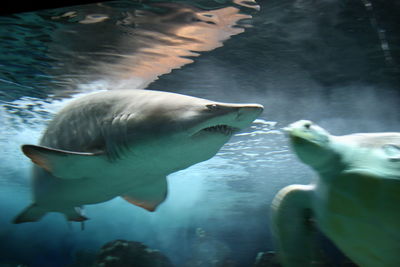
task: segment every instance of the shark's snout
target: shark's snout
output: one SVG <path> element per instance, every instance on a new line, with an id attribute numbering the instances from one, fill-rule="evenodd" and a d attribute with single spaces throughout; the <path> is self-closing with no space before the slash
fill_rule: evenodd
<path id="1" fill-rule="evenodd" d="M 211 117 L 210 117 L 198 127 L 195 133 L 202 133 L 206 132 L 210 133 L 218 133 L 226 135 L 231 135 L 235 132 L 240 130 L 250 125 L 261 113 L 264 109 L 262 105 L 256 104 L 235 104 L 215 103 L 206 105 L 208 112 L 211 112 Z"/>
<path id="2" fill-rule="evenodd" d="M 257 104 L 208 104 L 210 105 L 206 105 L 208 109 L 214 112 L 215 112 L 215 116 L 218 116 L 231 114 L 235 114 L 237 120 L 240 121 L 245 121 L 254 118 L 253 120 L 259 115 L 261 114 L 264 109 L 263 105 Z"/>
<path id="3" fill-rule="evenodd" d="M 253 121 L 253 120 L 263 112 L 264 108 L 262 105 L 256 104 L 249 104 L 243 106 L 238 109 L 237 118 L 239 121 L 244 120 L 244 121 L 249 120 Z"/>
<path id="4" fill-rule="evenodd" d="M 231 120 L 232 126 L 233 126 L 237 128 L 242 129 L 248 126 L 263 112 L 264 108 L 262 105 L 256 104 L 231 104 L 230 106 L 232 114 L 232 122 Z"/>

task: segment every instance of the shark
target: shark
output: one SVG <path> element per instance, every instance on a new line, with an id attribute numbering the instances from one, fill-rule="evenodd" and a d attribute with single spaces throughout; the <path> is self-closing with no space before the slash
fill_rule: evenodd
<path id="1" fill-rule="evenodd" d="M 112 90 L 93 93 L 73 100 L 57 113 L 47 127 L 38 145 L 22 145 L 22 152 L 33 161 L 32 178 L 32 203 L 14 218 L 13 223 L 36 222 L 49 212 L 57 212 L 63 214 L 67 221 L 83 222 L 88 219 L 83 211 L 83 206 L 108 201 L 119 196 L 132 204 L 152 212 L 166 199 L 168 192 L 167 175 L 186 168 L 192 165 L 209 159 L 215 155 L 234 133 L 247 127 L 263 112 L 263 106 L 258 104 L 234 104 L 218 102 L 170 92 L 133 89 L 135 90 Z"/>

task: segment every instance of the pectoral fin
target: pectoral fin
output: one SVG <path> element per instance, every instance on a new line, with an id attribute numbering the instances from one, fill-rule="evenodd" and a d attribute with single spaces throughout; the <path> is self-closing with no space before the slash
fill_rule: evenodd
<path id="1" fill-rule="evenodd" d="M 22 145 L 22 152 L 36 164 L 57 177 L 65 179 L 80 179 L 98 170 L 97 168 L 103 163 L 104 159 L 101 157 L 102 153 L 88 153 L 74 152 L 33 145 Z"/>
<path id="2" fill-rule="evenodd" d="M 156 210 L 157 206 L 163 202 L 166 198 L 168 189 L 167 188 L 167 181 L 165 177 L 163 177 L 156 180 L 152 180 L 147 184 L 143 186 L 139 186 L 134 189 L 129 191 L 122 195 L 123 198 L 130 203 L 143 208 L 147 210 L 152 212 Z"/>
<path id="3" fill-rule="evenodd" d="M 312 199 L 313 186 L 309 185 L 289 185 L 279 191 L 272 201 L 272 210 L 271 217 L 272 235 L 276 245 L 282 266 L 312 266 L 314 262 L 323 262 L 320 248 L 318 243 L 316 227 L 315 223 L 313 222 L 314 216 L 312 212 Z"/>

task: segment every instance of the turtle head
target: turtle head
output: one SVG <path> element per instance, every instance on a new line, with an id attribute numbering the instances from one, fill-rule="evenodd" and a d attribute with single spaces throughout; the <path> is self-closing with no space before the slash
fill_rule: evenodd
<path id="1" fill-rule="evenodd" d="M 299 120 L 282 129 L 288 133 L 292 146 L 296 154 L 302 162 L 321 172 L 329 171 L 335 162 L 339 161 L 339 157 L 331 147 L 331 135 L 327 131 L 310 121 L 306 120 Z"/>

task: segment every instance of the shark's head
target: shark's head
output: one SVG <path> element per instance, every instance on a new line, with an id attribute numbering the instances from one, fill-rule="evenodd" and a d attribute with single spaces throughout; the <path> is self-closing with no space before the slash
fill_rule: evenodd
<path id="1" fill-rule="evenodd" d="M 256 104 L 233 104 L 210 102 L 206 104 L 200 104 L 194 113 L 185 118 L 183 114 L 184 123 L 183 124 L 185 129 L 180 135 L 182 139 L 186 139 L 188 147 L 195 149 L 200 157 L 207 159 L 215 155 L 220 148 L 228 141 L 233 134 L 249 126 L 263 110 L 263 106 Z"/>
<path id="2" fill-rule="evenodd" d="M 130 140 L 133 140 L 132 149 L 135 149 L 135 140 L 142 140 L 143 150 L 159 155 L 158 159 L 175 161 L 180 168 L 189 166 L 197 162 L 204 161 L 215 155 L 220 148 L 225 144 L 234 133 L 248 127 L 257 117 L 263 110 L 263 106 L 256 104 L 232 104 L 216 102 L 194 97 L 176 94 L 161 92 L 152 92 L 146 91 L 149 98 L 145 100 L 144 104 L 140 109 L 140 114 L 134 115 L 130 118 L 128 124 Z M 138 107 L 138 101 L 134 101 L 135 104 L 128 107 L 129 113 L 134 114 Z M 151 151 L 147 148 L 152 147 Z"/>

